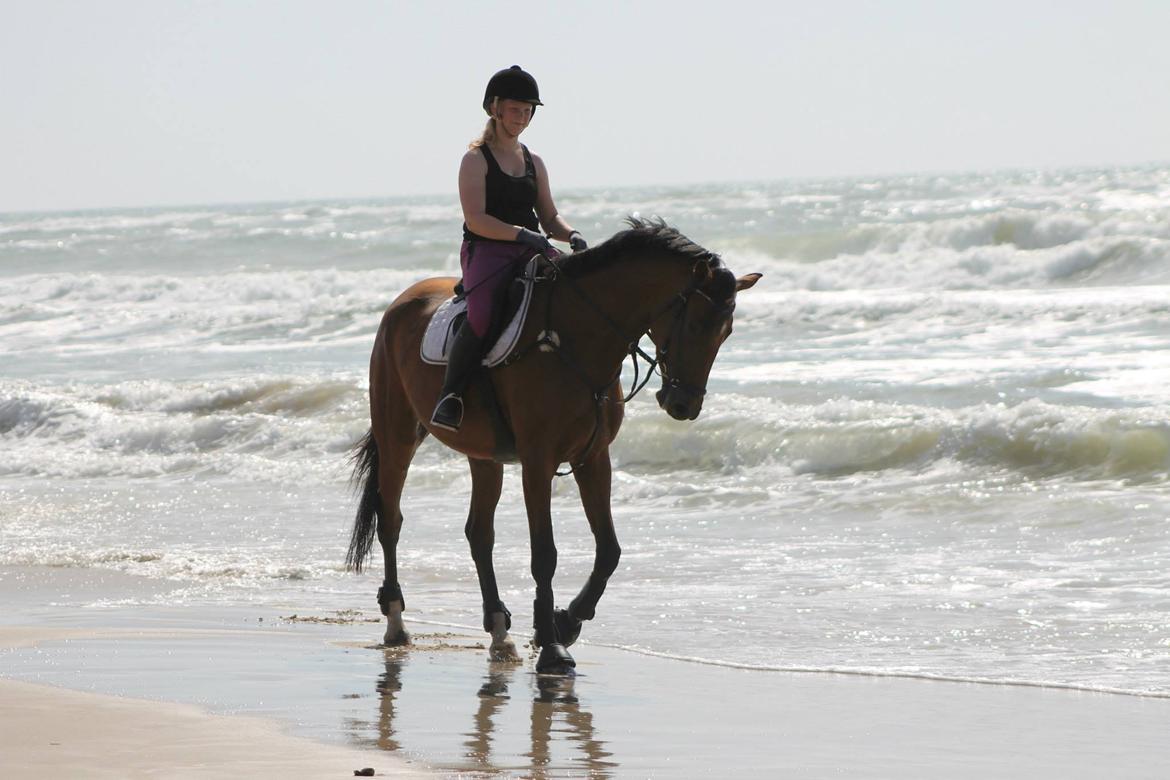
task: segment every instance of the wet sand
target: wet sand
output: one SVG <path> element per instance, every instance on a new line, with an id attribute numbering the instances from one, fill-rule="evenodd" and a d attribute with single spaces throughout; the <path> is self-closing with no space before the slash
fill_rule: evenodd
<path id="1" fill-rule="evenodd" d="M 25 611 L 23 624 L 0 628 L 0 777 L 55 771 L 71 777 L 157 775 L 344 777 L 360 766 L 373 766 L 382 774 L 425 771 L 432 776 L 458 775 L 640 777 L 742 776 L 912 778 L 1032 778 L 1165 777 L 1170 771 L 1170 700 L 1062 690 L 901 679 L 751 671 L 657 658 L 590 644 L 574 645 L 579 674 L 569 679 L 537 676 L 528 651 L 520 664 L 490 663 L 479 634 L 412 622 L 416 645 L 403 651 L 380 648 L 375 614 L 275 614 L 242 609 L 136 607 L 63 611 L 50 605 Z"/>

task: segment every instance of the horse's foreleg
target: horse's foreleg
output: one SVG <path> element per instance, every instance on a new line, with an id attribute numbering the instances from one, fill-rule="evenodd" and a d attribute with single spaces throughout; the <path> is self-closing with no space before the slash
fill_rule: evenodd
<path id="1" fill-rule="evenodd" d="M 388 619 L 383 641 L 385 645 L 394 646 L 409 644 L 410 638 L 402 619 L 404 600 L 398 580 L 396 550 L 403 519 L 400 507 L 400 499 L 409 463 L 397 463 L 390 452 L 388 457 L 384 456 L 378 467 L 378 481 L 382 510 L 378 517 L 377 534 L 383 553 L 385 569 L 384 582 L 378 593 L 378 601 L 382 612 Z"/>
<path id="2" fill-rule="evenodd" d="M 492 556 L 494 545 L 494 513 L 501 494 L 503 466 L 492 461 L 469 459 L 473 483 L 470 509 L 465 531 L 475 564 L 483 601 L 483 629 L 492 635 L 492 641 L 489 651 L 492 660 L 520 660 L 515 645 L 508 634 L 511 624 L 511 615 L 499 597 Z"/>
<path id="3" fill-rule="evenodd" d="M 574 470 L 585 513 L 595 540 L 595 558 L 593 568 L 583 588 L 570 604 L 568 610 L 558 610 L 556 616 L 561 638 L 567 646 L 576 640 L 581 628 L 581 622 L 594 618 L 597 603 L 604 592 L 609 578 L 617 568 L 621 552 L 615 531 L 611 511 L 611 465 L 608 450 L 603 448 Z"/>
<path id="4" fill-rule="evenodd" d="M 541 649 L 536 668 L 538 672 L 562 673 L 575 666 L 574 661 L 559 638 L 555 626 L 552 582 L 557 562 L 557 552 L 554 541 L 551 517 L 551 482 L 553 469 L 542 463 L 537 465 L 526 462 L 523 467 L 523 481 L 526 507 L 529 523 L 531 551 L 531 571 L 536 584 L 536 597 L 534 601 L 534 643 Z"/>

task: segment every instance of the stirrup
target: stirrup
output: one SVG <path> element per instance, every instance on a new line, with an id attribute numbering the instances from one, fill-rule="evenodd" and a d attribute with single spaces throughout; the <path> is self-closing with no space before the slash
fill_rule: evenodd
<path id="1" fill-rule="evenodd" d="M 454 432 L 458 431 L 461 425 L 463 416 L 463 402 L 461 396 L 455 393 L 448 393 L 437 404 L 431 418 L 431 424 L 437 427 Z"/>

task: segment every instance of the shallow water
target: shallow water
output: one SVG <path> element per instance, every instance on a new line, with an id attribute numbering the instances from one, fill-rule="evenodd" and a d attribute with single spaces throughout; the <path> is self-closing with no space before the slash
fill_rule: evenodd
<path id="1" fill-rule="evenodd" d="M 723 257 L 735 273 L 764 272 L 763 281 L 739 299 L 734 333 L 716 363 L 702 417 L 692 423 L 672 422 L 646 395 L 633 402 L 615 448 L 614 510 L 624 555 L 587 638 L 644 651 L 767 668 L 810 668 L 1060 684 L 1170 694 L 1170 422 L 1170 168 L 1149 167 L 835 180 L 564 193 L 560 207 L 594 244 L 619 229 L 625 214 L 659 215 Z M 409 282 L 455 269 L 459 215 L 455 198 L 0 215 L 0 564 L 114 569 L 161 579 L 176 589 L 115 599 L 157 603 L 297 605 L 304 609 L 372 609 L 379 573 L 348 575 L 342 568 L 353 504 L 346 488 L 346 450 L 367 428 L 365 371 L 372 337 L 385 304 Z M 420 451 L 407 484 L 401 567 L 411 617 L 478 626 L 479 595 L 462 531 L 470 485 L 463 460 L 430 441 Z M 498 519 L 497 564 L 503 598 L 522 616 L 531 600 L 526 529 L 516 469 L 509 466 Z M 555 486 L 559 598 L 566 601 L 589 571 L 592 545 L 571 481 Z M 99 592 L 76 596 L 76 605 L 108 603 Z"/>

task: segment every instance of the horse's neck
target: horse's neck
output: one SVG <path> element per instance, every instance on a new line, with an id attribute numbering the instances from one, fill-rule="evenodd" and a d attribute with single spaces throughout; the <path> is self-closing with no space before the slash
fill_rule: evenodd
<path id="1" fill-rule="evenodd" d="M 689 276 L 689 270 L 677 263 L 651 257 L 617 262 L 607 268 L 580 277 L 576 282 L 593 306 L 586 305 L 581 327 L 590 329 L 594 341 L 619 362 L 626 353 L 630 341 L 634 341 L 649 328 L 651 322 L 684 287 Z M 601 312 L 589 311 L 596 306 Z"/>

